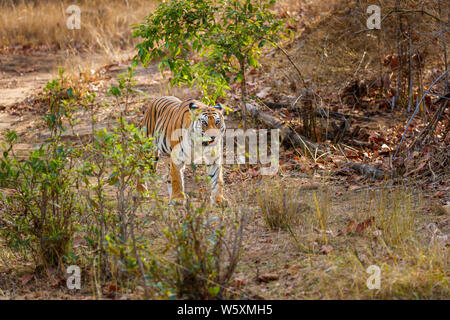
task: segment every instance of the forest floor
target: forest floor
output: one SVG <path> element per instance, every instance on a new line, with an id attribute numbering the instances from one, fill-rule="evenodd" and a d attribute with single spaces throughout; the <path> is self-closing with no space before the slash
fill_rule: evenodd
<path id="1" fill-rule="evenodd" d="M 286 52 L 271 47 L 263 50 L 259 68 L 250 70 L 246 75 L 249 98 L 269 115 L 289 124 L 296 133 L 315 141 L 321 150 L 300 150 L 284 143 L 280 148 L 279 169 L 274 176 L 262 176 L 258 165 L 224 165 L 225 195 L 229 200 L 227 208 L 212 208 L 214 214 L 228 218 L 240 212 L 247 217 L 240 259 L 227 292 L 229 298 L 256 299 L 450 299 L 448 258 L 450 239 L 449 107 L 444 113 L 428 143 L 413 150 L 408 149 L 438 111 L 437 96 L 446 93 L 441 82 L 432 89 L 421 110 L 405 128 L 412 112 L 405 112 L 409 93 L 413 108 L 423 92 L 416 86 L 408 92 L 406 62 L 409 58 L 409 75 L 426 89 L 443 71 L 442 45 L 449 33 L 438 30 L 443 26 L 423 15 L 409 16 L 408 32 L 397 36 L 412 38 L 417 55 L 405 57 L 407 40 L 403 38 L 403 56 L 397 56 L 396 19 L 385 19 L 382 32 L 364 32 L 368 1 L 347 1 L 277 0 L 276 14 L 286 20 L 293 37 L 280 44 Z M 107 93 L 110 85 L 117 85 L 117 76 L 127 70 L 133 55 L 130 25 L 141 21 L 159 2 L 151 0 L 135 0 L 123 1 L 81 1 L 83 25 L 79 32 L 65 28 L 65 10 L 71 1 L 24 2 L 16 5 L 1 4 L 0 21 L 7 22 L 0 29 L 0 134 L 12 129 L 18 134 L 17 155 L 24 157 L 51 136 L 42 118 L 47 111 L 43 98 L 46 83 L 57 77 L 60 66 L 70 81 L 96 94 L 98 101 L 107 102 L 111 107 L 99 109 L 97 129 L 114 127 L 118 116 L 118 107 Z M 34 265 L 29 254 L 11 250 L 0 237 L 0 299 L 94 299 L 100 296 L 105 299 L 142 299 L 144 294 L 138 280 L 123 283 L 110 279 L 98 290 L 93 284 L 90 263 L 83 272 L 82 290 L 69 291 L 61 271 Z M 186 88 L 168 88 L 168 78 L 161 75 L 156 61 L 145 69 L 140 65 L 135 71 L 136 88 L 145 93 L 131 100 L 127 119 L 135 124 L 141 118 L 147 99 L 169 95 L 184 99 L 201 96 L 198 90 Z M 242 128 L 239 99 L 239 83 L 232 81 L 227 97 L 221 102 L 233 110 L 224 117 L 228 129 Z M 188 167 L 185 174 L 187 194 L 196 202 L 201 202 L 209 190 L 205 181 L 196 179 L 197 172 Z M 63 133 L 63 140 L 92 134 L 89 114 L 79 109 L 73 117 L 79 120 L 72 129 Z M 312 92 L 318 108 L 326 111 L 313 119 L 318 122 L 313 131 L 304 129 L 304 121 L 310 115 L 301 113 Z M 137 214 L 140 220 L 151 220 L 151 227 L 143 233 L 157 242 L 165 221 L 159 221 L 151 210 Z M 168 159 L 162 159 L 157 172 L 160 199 L 168 201 L 165 183 Z M 268 213 L 278 216 L 293 215 L 286 225 L 273 226 Z M 91 250 L 77 231 L 73 245 L 74 251 Z M 380 271 L 380 288 L 370 286 L 374 268 Z M 417 10 L 436 10 L 436 5 L 417 1 Z M 403 100 L 394 107 L 390 104 L 398 87 Z M 251 118 L 249 128 L 266 128 L 259 120 Z M 403 135 L 405 140 L 394 163 L 392 159 Z M 386 13 L 393 1 L 380 1 Z M 415 0 L 402 3 L 408 9 L 414 9 Z M 412 72 L 413 61 L 420 61 Z"/>
<path id="2" fill-rule="evenodd" d="M 250 218 L 246 228 L 241 260 L 230 288 L 235 297 L 257 299 L 303 299 L 416 298 L 449 299 L 447 258 L 448 236 L 450 232 L 448 181 L 440 180 L 425 187 L 422 180 L 409 177 L 395 180 L 388 178 L 377 180 L 332 161 L 320 161 L 297 155 L 292 150 L 282 148 L 280 156 L 280 169 L 274 177 L 261 177 L 256 167 L 224 165 L 225 195 L 231 201 L 228 210 L 244 210 Z M 0 132 L 13 128 L 17 131 L 20 141 L 18 149 L 25 153 L 41 144 L 49 134 L 41 121 L 42 113 L 39 109 L 39 98 L 46 82 L 54 78 L 56 69 L 62 58 L 57 54 L 27 54 L 0 55 Z M 89 299 L 93 297 L 90 287 L 73 294 L 57 281 L 35 275 L 31 263 L 14 258 L 12 252 L 4 251 L 0 263 L 0 299 Z M 290 194 L 285 187 L 301 191 L 298 200 L 304 204 L 305 219 L 288 230 L 268 230 L 258 197 L 264 189 L 263 197 L 273 197 L 283 203 Z M 126 71 L 129 61 L 121 61 L 94 69 L 89 85 L 102 99 L 109 100 L 106 91 L 120 73 Z M 155 64 L 146 69 L 138 68 L 135 77 L 139 88 L 150 97 L 162 96 L 165 88 L 163 79 Z M 406 120 L 401 115 L 377 114 L 366 125 L 366 129 L 381 135 Z M 381 290 L 369 290 L 365 284 L 369 275 L 366 270 L 371 264 L 381 267 Z M 200 197 L 204 187 L 195 182 L 193 171 L 188 167 L 186 174 L 187 191 L 193 198 Z M 106 109 L 99 114 L 101 126 L 113 126 L 118 110 Z M 142 293 L 121 289 L 113 296 L 105 286 L 105 296 L 125 299 L 140 298 Z M 89 116 L 80 114 L 81 121 L 73 130 L 80 135 L 90 134 Z M 140 118 L 146 97 L 132 102 L 136 107 L 128 117 L 133 121 Z M 237 128 L 240 122 L 233 113 L 226 117 L 227 128 Z M 177 89 L 171 94 L 184 98 L 189 97 L 189 89 Z M 167 171 L 167 158 L 159 168 L 163 177 Z M 321 210 L 320 226 L 313 221 L 317 210 Z M 163 187 L 160 196 L 167 197 L 167 193 Z M 71 133 L 66 132 L 66 138 L 71 140 Z M 319 208 L 314 199 L 319 199 Z"/>

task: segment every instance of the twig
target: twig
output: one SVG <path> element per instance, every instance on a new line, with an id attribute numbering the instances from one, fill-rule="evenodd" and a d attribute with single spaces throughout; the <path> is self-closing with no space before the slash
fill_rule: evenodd
<path id="1" fill-rule="evenodd" d="M 294 62 L 288 53 L 281 47 L 276 43 L 267 39 L 264 40 L 271 42 L 274 46 L 275 46 L 286 56 L 289 61 L 293 66 L 296 70 L 303 84 L 306 89 L 309 89 L 308 85 L 307 85 L 299 68 Z"/>
<path id="2" fill-rule="evenodd" d="M 412 104 L 413 92 L 413 84 L 412 65 L 412 40 L 410 36 L 408 34 L 409 48 L 408 46 L 409 56 L 409 65 L 408 82 L 409 92 L 408 101 L 407 112 L 409 113 L 411 109 Z"/>
<path id="3" fill-rule="evenodd" d="M 444 73 L 439 76 L 431 85 L 424 94 L 417 105 L 413 113 L 409 119 L 398 146 L 396 151 L 393 156 L 392 160 L 394 161 L 395 157 L 396 159 L 397 154 L 400 149 L 402 145 L 407 131 L 413 119 L 417 113 L 419 109 L 420 105 L 425 97 L 437 82 L 445 76 L 446 76 L 450 69 L 447 69 Z"/>
<path id="4" fill-rule="evenodd" d="M 441 37 L 442 47 L 444 58 L 444 65 L 445 69 L 448 69 L 447 52 L 446 43 L 445 39 L 442 39 L 445 37 Z M 438 0 L 438 7 L 439 17 L 441 18 L 442 13 L 441 6 L 441 0 Z M 444 90 L 449 90 L 448 89 L 449 84 L 448 80 L 448 76 L 446 76 L 446 85 Z M 446 26 L 444 25 L 446 24 L 442 23 L 443 26 Z M 445 94 L 446 91 L 444 91 Z"/>

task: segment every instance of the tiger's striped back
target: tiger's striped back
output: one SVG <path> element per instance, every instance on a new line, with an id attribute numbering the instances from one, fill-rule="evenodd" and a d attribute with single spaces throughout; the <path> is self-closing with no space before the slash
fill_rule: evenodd
<path id="1" fill-rule="evenodd" d="M 169 154 L 174 146 L 181 142 L 181 136 L 172 141 L 171 138 L 175 130 L 180 129 L 188 129 L 192 122 L 192 114 L 190 110 L 189 105 L 193 103 L 199 108 L 199 112 L 210 116 L 214 114 L 220 115 L 221 121 L 223 126 L 223 115 L 213 107 L 208 106 L 199 101 L 193 99 L 189 99 L 184 101 L 172 96 L 168 96 L 152 100 L 144 115 L 144 117 L 139 126 L 146 129 L 146 135 L 154 137 L 159 150 L 164 153 Z"/>
<path id="2" fill-rule="evenodd" d="M 145 128 L 146 135 L 154 137 L 159 150 L 167 154 L 170 154 L 172 147 L 170 139 L 174 130 L 178 128 L 188 128 L 191 122 L 191 120 L 188 104 L 189 106 L 189 101 L 183 102 L 179 99 L 170 95 L 170 97 L 164 97 L 152 100 L 144 115 L 144 117 L 140 124 L 140 128 Z"/>

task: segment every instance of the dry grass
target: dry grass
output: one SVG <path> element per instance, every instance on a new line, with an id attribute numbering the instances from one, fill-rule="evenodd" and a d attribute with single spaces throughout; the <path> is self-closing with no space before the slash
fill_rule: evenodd
<path id="1" fill-rule="evenodd" d="M 129 49 L 134 43 L 131 37 L 131 29 L 130 25 L 138 23 L 156 7 L 158 1 L 152 0 L 146 0 L 142 1 L 134 0 L 121 1 L 95 0 L 77 2 L 81 10 L 81 30 L 69 30 L 66 26 L 66 21 L 69 16 L 65 11 L 74 1 L 14 1 L 3 1 L 0 5 L 0 20 L 2 24 L 0 31 L 0 46 L 37 46 L 42 45 L 58 49 L 97 51 L 101 51 L 109 55 L 114 55 L 123 50 Z"/>
<path id="2" fill-rule="evenodd" d="M 301 198 L 302 190 L 287 187 L 287 186 L 279 182 L 277 182 L 273 185 L 266 184 L 263 189 L 258 194 L 258 204 L 261 209 L 265 223 L 270 230 L 276 231 L 280 229 L 288 230 L 293 226 L 297 226 L 305 217 L 311 209 L 308 205 L 302 202 Z"/>
<path id="3" fill-rule="evenodd" d="M 265 298 L 304 299 L 446 299 L 450 296 L 448 266 L 448 251 L 446 244 L 435 240 L 429 227 L 430 223 L 437 225 L 445 235 L 448 230 L 448 221 L 437 214 L 429 214 L 423 209 L 430 205 L 421 195 L 403 187 L 352 193 L 348 192 L 338 196 L 335 187 L 322 188 L 316 191 L 305 191 L 299 192 L 293 180 L 287 178 L 282 184 L 289 187 L 280 188 L 281 183 L 277 181 L 267 184 L 263 192 L 267 198 L 262 203 L 272 203 L 283 198 L 283 194 L 289 195 L 289 204 L 303 203 L 309 207 L 308 211 L 297 211 L 298 221 L 290 224 L 287 231 L 272 231 L 272 225 L 267 223 L 267 216 L 264 207 L 259 208 L 259 221 L 251 231 L 239 276 L 249 280 L 251 274 L 277 273 L 280 280 L 268 283 L 255 283 L 250 280 L 248 291 L 255 295 Z M 370 290 L 365 283 L 370 275 L 366 269 L 373 264 L 381 269 L 381 289 Z M 296 211 L 283 212 L 280 205 L 276 216 L 291 217 Z M 283 190 L 282 193 L 271 193 L 272 190 Z"/>

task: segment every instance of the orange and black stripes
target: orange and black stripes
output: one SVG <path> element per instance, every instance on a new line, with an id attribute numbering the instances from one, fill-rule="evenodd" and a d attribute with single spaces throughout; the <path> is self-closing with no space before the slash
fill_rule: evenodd
<path id="1" fill-rule="evenodd" d="M 213 148 L 215 144 L 221 146 L 222 136 L 225 130 L 224 118 L 222 114 L 222 107 L 219 105 L 211 107 L 206 105 L 199 101 L 192 99 L 182 101 L 175 97 L 170 96 L 151 100 L 149 105 L 140 124 L 141 129 L 145 127 L 146 135 L 154 138 L 157 149 L 156 160 L 160 152 L 172 156 L 172 152 L 178 144 L 180 147 L 182 160 L 178 163 L 179 157 L 176 161 L 171 157 L 168 181 L 169 192 L 171 200 L 181 199 L 185 198 L 184 192 L 183 173 L 184 167 L 189 158 L 192 147 L 194 136 L 200 136 L 206 148 Z M 212 190 L 211 197 L 211 202 L 220 202 L 225 201 L 222 192 L 223 181 L 222 174 L 222 168 L 219 162 L 209 166 L 208 173 L 211 179 Z M 211 135 L 210 131 L 219 131 L 218 137 Z M 183 130 L 183 134 L 178 134 Z"/>

